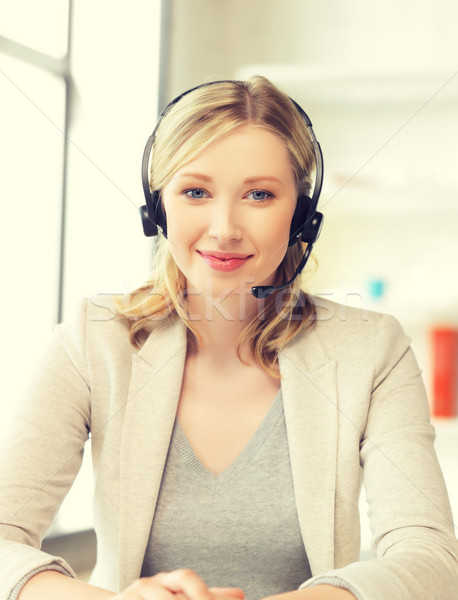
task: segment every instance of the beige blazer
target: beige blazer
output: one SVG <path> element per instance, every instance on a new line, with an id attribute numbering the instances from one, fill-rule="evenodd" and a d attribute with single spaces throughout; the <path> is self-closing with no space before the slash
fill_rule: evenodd
<path id="1" fill-rule="evenodd" d="M 316 327 L 295 338 L 278 356 L 297 509 L 301 530 L 313 577 L 303 585 L 332 581 L 348 587 L 363 600 L 449 600 L 458 597 L 458 551 L 447 494 L 433 447 L 433 431 L 420 373 L 405 335 L 393 317 L 351 309 L 318 299 Z M 75 322 L 58 326 L 22 405 L 12 434 L 3 446 L 0 479 L 0 597 L 5 600 L 13 586 L 34 568 L 54 562 L 64 566 L 72 575 L 71 566 L 38 550 L 40 543 L 80 467 L 84 443 L 91 435 L 94 472 L 94 521 L 98 542 L 98 558 L 91 582 L 114 591 L 121 590 L 139 575 L 153 517 L 180 392 L 186 349 L 185 326 L 179 321 L 164 321 L 149 337 L 139 352 L 131 346 L 125 326 L 112 312 L 111 300 L 84 300 Z M 377 559 L 359 563 L 359 527 L 358 502 L 363 475 Z"/>

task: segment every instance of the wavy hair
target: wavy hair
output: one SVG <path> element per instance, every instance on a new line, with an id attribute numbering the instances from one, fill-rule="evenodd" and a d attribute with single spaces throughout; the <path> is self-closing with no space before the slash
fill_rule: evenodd
<path id="1" fill-rule="evenodd" d="M 190 161 L 209 146 L 225 135 L 247 124 L 254 125 L 278 136 L 286 145 L 295 177 L 298 196 L 310 193 L 315 156 L 306 124 L 291 100 L 263 76 L 254 76 L 245 81 L 214 82 L 189 92 L 167 110 L 158 127 L 152 150 L 150 177 L 150 189 L 160 191 L 182 165 Z M 186 303 L 186 279 L 172 258 L 166 238 L 160 233 L 155 253 L 152 278 L 142 286 L 126 296 L 117 299 L 118 312 L 128 324 L 131 342 L 137 347 L 141 346 L 152 330 L 176 318 L 182 319 L 190 333 L 190 340 L 199 346 L 201 339 L 188 313 Z M 257 315 L 248 320 L 241 333 L 238 349 L 240 359 L 242 346 L 248 345 L 260 367 L 275 377 L 279 376 L 275 367 L 279 351 L 302 330 L 314 322 L 315 308 L 297 278 L 291 285 L 270 295 L 259 308 Z M 299 242 L 288 248 L 276 274 L 276 285 L 291 278 L 304 252 L 305 243 Z"/>

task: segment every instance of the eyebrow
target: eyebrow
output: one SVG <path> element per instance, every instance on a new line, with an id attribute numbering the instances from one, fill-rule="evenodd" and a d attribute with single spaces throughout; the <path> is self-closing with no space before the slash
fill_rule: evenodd
<path id="1" fill-rule="evenodd" d="M 264 175 L 266 176 L 261 176 L 251 177 L 244 180 L 244 183 L 249 183 L 247 184 L 255 183 L 261 181 L 269 181 L 279 183 L 283 183 L 277 177 Z"/>
<path id="2" fill-rule="evenodd" d="M 185 178 L 189 178 L 200 179 L 207 182 L 212 182 L 213 180 L 211 177 L 204 174 L 197 173 L 191 172 L 187 172 L 180 174 L 178 177 L 181 179 Z"/>
<path id="3" fill-rule="evenodd" d="M 244 180 L 244 184 L 250 184 L 262 181 L 269 181 L 279 183 L 283 183 L 277 177 L 266 175 L 261 175 L 259 176 L 250 177 Z M 186 178 L 194 178 L 202 180 L 206 182 L 213 182 L 213 178 L 207 175 L 199 173 L 191 172 L 185 172 L 179 175 L 179 179 Z"/>

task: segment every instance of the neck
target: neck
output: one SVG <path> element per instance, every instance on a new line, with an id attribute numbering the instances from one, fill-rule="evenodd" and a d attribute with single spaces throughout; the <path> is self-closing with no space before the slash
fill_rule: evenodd
<path id="1" fill-rule="evenodd" d="M 239 360 L 237 356 L 237 349 L 239 345 L 241 333 L 246 324 L 259 312 L 259 301 L 249 293 L 243 293 L 232 292 L 221 298 L 214 298 L 201 294 L 188 293 L 188 311 L 193 326 L 201 336 L 202 340 L 198 350 L 199 354 L 218 361 Z M 252 363 L 251 351 L 246 348 L 242 348 L 242 358 Z"/>

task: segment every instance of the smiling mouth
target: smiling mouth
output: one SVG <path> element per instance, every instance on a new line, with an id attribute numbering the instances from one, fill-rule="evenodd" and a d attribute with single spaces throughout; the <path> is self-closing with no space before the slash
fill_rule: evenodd
<path id="1" fill-rule="evenodd" d="M 253 255 L 234 254 L 230 254 L 203 252 L 197 251 L 207 265 L 211 267 L 212 269 L 227 272 L 235 270 L 241 267 Z"/>

